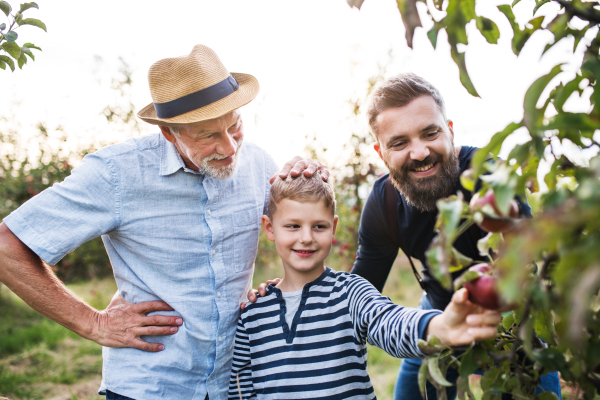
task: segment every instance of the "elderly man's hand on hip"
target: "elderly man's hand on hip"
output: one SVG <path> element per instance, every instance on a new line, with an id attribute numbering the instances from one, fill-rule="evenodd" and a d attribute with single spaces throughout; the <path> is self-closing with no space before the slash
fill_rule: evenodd
<path id="1" fill-rule="evenodd" d="M 103 311 L 99 312 L 89 339 L 108 347 L 130 347 L 152 352 L 164 350 L 163 344 L 147 342 L 141 339 L 140 336 L 157 336 L 172 335 L 178 331 L 178 326 L 182 325 L 183 319 L 178 316 L 171 316 L 157 315 L 147 316 L 148 313 L 163 311 L 175 311 L 168 304 L 162 301 L 153 301 L 134 304 L 126 302 L 117 291 L 113 297 L 108 307 Z"/>
<path id="2" fill-rule="evenodd" d="M 98 311 L 83 301 L 65 286 L 42 260 L 17 237 L 12 233 L 4 223 L 0 223 L 0 281 L 37 311 L 83 337 L 109 347 L 132 347 L 148 351 L 159 351 L 165 348 L 162 344 L 145 342 L 139 338 L 143 335 L 169 335 L 177 332 L 177 327 L 183 323 L 182 318 L 177 316 L 163 316 L 159 315 L 147 316 L 148 313 L 159 311 L 174 311 L 169 305 L 162 301 L 154 301 L 136 304 L 129 303 L 116 294 L 105 311 Z"/>
<path id="3" fill-rule="evenodd" d="M 329 177 L 330 173 L 326 166 L 315 160 L 299 157 L 301 156 L 296 156 L 285 164 L 281 170 L 273 175 L 270 179 L 270 183 L 273 183 L 277 177 L 284 179 L 289 175 L 290 175 L 294 178 L 299 176 L 302 173 L 308 177 L 313 175 L 317 171 L 319 171 L 323 180 L 327 181 Z"/>

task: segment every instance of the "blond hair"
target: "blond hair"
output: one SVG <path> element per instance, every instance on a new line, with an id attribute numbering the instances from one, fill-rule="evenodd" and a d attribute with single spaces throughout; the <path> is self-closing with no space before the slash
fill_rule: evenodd
<path id="1" fill-rule="evenodd" d="M 331 176 L 327 182 L 323 181 L 320 172 L 316 171 L 311 177 L 307 177 L 303 174 L 293 179 L 289 174 L 286 179 L 276 178 L 271 187 L 268 208 L 268 215 L 271 219 L 277 209 L 277 205 L 284 199 L 288 199 L 300 202 L 317 202 L 324 200 L 327 207 L 331 208 L 332 214 L 335 214 L 336 204 L 335 195 Z"/>

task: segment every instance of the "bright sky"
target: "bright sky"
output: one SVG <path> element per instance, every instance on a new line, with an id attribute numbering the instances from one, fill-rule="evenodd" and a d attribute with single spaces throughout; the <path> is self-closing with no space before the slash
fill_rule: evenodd
<path id="1" fill-rule="evenodd" d="M 429 25 L 423 5 L 419 5 L 425 28 L 416 30 L 413 51 L 406 46 L 403 26 L 394 0 L 366 0 L 361 10 L 351 9 L 344 0 L 313 0 L 295 1 L 267 0 L 121 1 L 83 2 L 71 0 L 39 0 L 40 10 L 27 11 L 27 16 L 42 19 L 48 27 L 48 34 L 34 27 L 20 27 L 21 43 L 32 42 L 43 48 L 34 61 L 14 73 L 0 70 L 0 116 L 8 117 L 26 133 L 30 126 L 41 121 L 52 127 L 60 125 L 72 135 L 95 134 L 112 140 L 119 139 L 124 133 L 107 132 L 99 114 L 115 95 L 110 90 L 110 80 L 118 75 L 118 57 L 123 57 L 133 68 L 133 102 L 137 110 L 151 102 L 146 76 L 149 66 L 158 59 L 188 54 L 194 44 L 202 43 L 214 49 L 231 72 L 251 73 L 257 77 L 261 86 L 260 96 L 243 110 L 247 139 L 264 147 L 280 165 L 305 148 L 305 134 L 315 135 L 329 151 L 332 162 L 354 129 L 366 130 L 366 121 L 350 122 L 348 100 L 364 91 L 367 79 L 375 74 L 391 49 L 394 53 L 386 75 L 409 71 L 419 74 L 439 88 L 446 100 L 448 117 L 454 121 L 456 144 L 485 145 L 491 136 L 511 122 L 522 119 L 522 98 L 530 84 L 557 63 L 571 59 L 568 42 L 552 50 L 540 60 L 541 52 L 549 37 L 533 37 L 518 60 L 510 49 L 511 29 L 505 17 L 494 7 L 502 1 L 479 1 L 477 12 L 496 21 L 502 33 L 498 46 L 488 45 L 472 25 L 468 31 L 470 43 L 466 57 L 471 77 L 482 98 L 474 98 L 462 87 L 443 33 L 438 39 L 438 50 L 433 49 L 426 36 Z M 523 0 L 515 10 L 525 20 L 531 13 L 534 0 Z M 156 128 L 141 122 L 145 132 L 157 132 Z M 551 13 L 553 4 L 539 10 Z"/>

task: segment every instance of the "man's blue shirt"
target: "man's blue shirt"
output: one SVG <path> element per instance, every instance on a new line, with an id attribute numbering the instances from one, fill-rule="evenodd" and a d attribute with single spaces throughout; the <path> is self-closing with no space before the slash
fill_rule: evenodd
<path id="1" fill-rule="evenodd" d="M 103 382 L 101 388 L 137 399 L 204 399 L 208 391 L 211 400 L 225 399 L 230 375 L 232 349 L 240 305 L 250 287 L 262 216 L 266 211 L 270 185 L 268 181 L 277 168 L 271 157 L 255 145 L 246 143 L 242 146 L 237 174 L 227 180 L 217 180 L 187 169 L 175 147 L 159 133 L 129 140 L 100 150 L 85 157 L 83 163 L 64 181 L 42 192 L 3 220 L 9 229 L 46 262 L 53 265 L 68 253 L 86 241 L 101 235 L 110 258 L 119 291 L 126 301 L 133 303 L 162 299 L 177 311 L 158 314 L 182 316 L 184 323 L 173 336 L 143 337 L 147 341 L 163 343 L 166 347 L 161 353 L 151 353 L 129 348 L 103 348 Z"/>

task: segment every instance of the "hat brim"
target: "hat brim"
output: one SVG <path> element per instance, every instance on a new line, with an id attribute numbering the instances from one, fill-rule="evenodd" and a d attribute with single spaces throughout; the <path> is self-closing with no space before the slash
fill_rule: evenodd
<path id="1" fill-rule="evenodd" d="M 215 102 L 208 105 L 172 118 L 164 119 L 157 117 L 153 102 L 151 103 L 138 112 L 137 116 L 142 120 L 152 125 L 172 126 L 198 122 L 212 119 L 220 117 L 247 104 L 255 98 L 259 91 L 259 84 L 257 79 L 253 75 L 238 73 L 230 73 L 237 81 L 240 87 L 235 92 Z"/>

